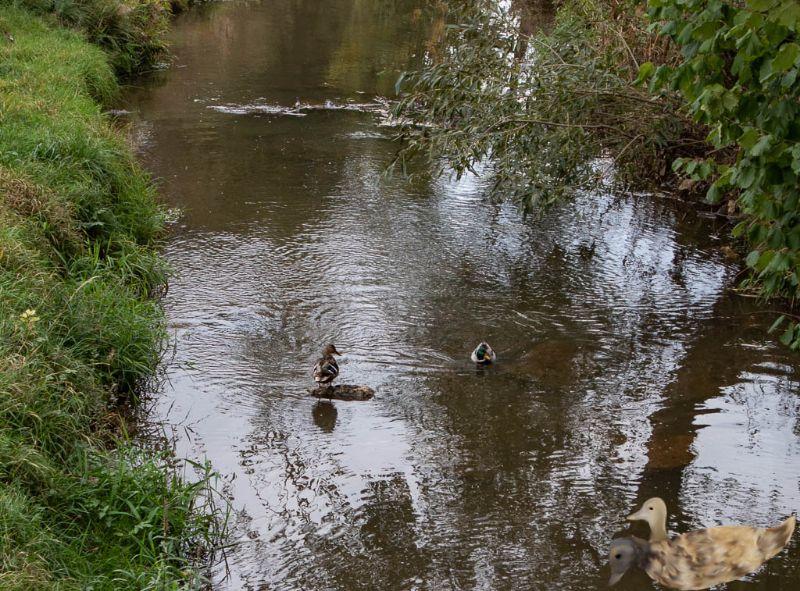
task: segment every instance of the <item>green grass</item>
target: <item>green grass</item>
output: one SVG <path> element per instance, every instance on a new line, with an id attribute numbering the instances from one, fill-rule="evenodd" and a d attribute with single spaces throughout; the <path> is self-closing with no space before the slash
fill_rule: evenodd
<path id="1" fill-rule="evenodd" d="M 178 3 L 172 3 L 165 0 L 0 0 L 0 2 L 23 7 L 53 23 L 80 31 L 88 41 L 99 46 L 105 50 L 114 68 L 121 74 L 135 73 L 153 65 L 166 49 L 165 37 L 171 12 L 184 7 Z"/>
<path id="2" fill-rule="evenodd" d="M 153 247 L 163 228 L 163 213 L 157 205 L 149 178 L 137 165 L 124 138 L 108 124 L 101 107 L 119 91 L 108 54 L 81 36 L 18 6 L 0 5 L 0 589 L 170 589 L 193 581 L 199 554 L 214 541 L 216 521 L 208 507 L 208 467 L 192 470 L 194 485 L 184 478 L 169 453 L 143 450 L 125 439 L 121 403 L 135 400 L 136 386 L 151 375 L 158 364 L 165 335 L 163 312 L 152 296 L 166 280 L 166 269 Z"/>

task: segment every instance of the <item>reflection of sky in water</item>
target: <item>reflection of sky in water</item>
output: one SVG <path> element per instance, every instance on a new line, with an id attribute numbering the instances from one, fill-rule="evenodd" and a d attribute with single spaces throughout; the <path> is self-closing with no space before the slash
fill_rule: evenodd
<path id="1" fill-rule="evenodd" d="M 800 483 L 797 478 L 800 467 L 800 442 L 797 431 L 797 420 L 800 403 L 797 397 L 798 383 L 790 378 L 793 369 L 787 367 L 767 368 L 768 374 L 743 373 L 740 382 L 723 390 L 720 396 L 707 401 L 698 409 L 702 412 L 694 422 L 700 429 L 694 445 L 698 455 L 685 474 L 684 505 L 690 507 L 698 525 L 730 522 L 731 509 L 765 526 L 800 506 Z"/>
<path id="2" fill-rule="evenodd" d="M 353 100 L 369 104 L 371 96 L 352 96 L 375 75 L 369 44 L 395 43 L 387 13 L 373 14 L 379 4 L 338 0 L 322 23 L 315 3 L 219 4 L 207 18 L 196 12 L 179 26 L 178 63 L 162 86 L 146 87 L 131 97 L 147 165 L 161 178 L 169 201 L 188 210 L 165 250 L 177 273 L 165 303 L 175 335 L 176 356 L 156 412 L 175 425 L 180 454 L 209 458 L 225 477 L 224 490 L 234 499 L 238 548 L 229 555 L 230 577 L 221 588 L 320 589 L 597 589 L 607 543 L 636 502 L 655 493 L 665 497 L 680 529 L 715 522 L 768 522 L 797 508 L 798 453 L 795 359 L 763 335 L 770 318 L 724 293 L 736 270 L 722 260 L 697 219 L 657 199 L 587 193 L 535 220 L 511 205 L 484 200 L 482 179 L 387 179 L 383 173 L 396 148 L 379 130 L 379 115 L 342 110 L 309 109 L 304 118 L 264 112 L 218 113 L 208 105 L 291 105 Z M 318 402 L 307 396 L 315 355 L 330 340 L 343 352 L 342 382 L 372 385 L 379 393 L 371 403 Z M 466 356 L 479 339 L 490 340 L 502 361 L 489 371 L 475 371 Z M 795 553 L 783 569 L 763 575 L 766 590 L 797 582 Z M 381 29 L 366 34 L 367 45 L 356 51 L 357 32 L 378 17 Z"/>

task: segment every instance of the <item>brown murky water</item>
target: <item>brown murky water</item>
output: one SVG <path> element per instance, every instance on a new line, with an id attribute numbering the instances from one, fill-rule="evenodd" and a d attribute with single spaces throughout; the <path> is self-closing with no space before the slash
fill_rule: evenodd
<path id="1" fill-rule="evenodd" d="M 210 459 L 223 476 L 237 515 L 234 549 L 217 572 L 219 589 L 318 590 L 597 589 L 606 587 L 605 552 L 611 536 L 628 529 L 621 519 L 641 500 L 656 493 L 668 501 L 673 532 L 734 521 L 769 525 L 800 507 L 799 361 L 764 334 L 772 316 L 727 292 L 736 272 L 707 236 L 711 222 L 683 211 L 668 200 L 603 194 L 584 195 L 540 220 L 527 219 L 512 206 L 487 203 L 479 179 L 407 182 L 382 176 L 396 149 L 381 121 L 382 97 L 390 94 L 399 70 L 415 63 L 427 42 L 413 3 L 367 0 L 224 2 L 180 18 L 174 31 L 175 64 L 130 93 L 129 106 L 147 166 L 160 178 L 167 201 L 186 210 L 165 252 L 178 274 L 165 301 L 177 349 L 155 415 L 174 426 L 181 454 Z M 311 366 L 322 344 L 332 341 L 343 353 L 341 381 L 375 387 L 376 398 L 366 403 L 320 402 L 307 396 Z M 798 542 L 748 581 L 731 584 L 728 589 L 791 589 L 800 584 Z M 485 338 L 500 352 L 498 366 L 479 372 L 467 361 L 470 349 Z M 651 588 L 644 574 L 628 574 L 620 589 Z"/>

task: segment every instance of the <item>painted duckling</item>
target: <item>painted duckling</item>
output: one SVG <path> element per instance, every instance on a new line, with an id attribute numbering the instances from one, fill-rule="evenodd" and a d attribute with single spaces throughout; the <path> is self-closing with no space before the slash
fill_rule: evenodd
<path id="1" fill-rule="evenodd" d="M 474 350 L 471 355 L 471 360 L 478 365 L 488 365 L 496 361 L 496 354 L 487 342 L 481 342 Z"/>
<path id="2" fill-rule="evenodd" d="M 339 374 L 339 367 L 334 355 L 341 355 L 333 344 L 329 344 L 322 350 L 322 355 L 317 361 L 313 370 L 313 377 L 319 387 L 326 386 L 330 386 L 333 381 Z"/>
<path id="3" fill-rule="evenodd" d="M 770 528 L 759 528 L 747 526 L 724 526 L 698 530 L 667 539 L 666 532 L 666 506 L 661 499 L 649 499 L 641 509 L 627 518 L 633 520 L 644 520 L 657 526 L 649 541 L 633 537 L 619 538 L 612 542 L 609 554 L 611 569 L 610 586 L 618 582 L 631 566 L 637 566 L 646 572 L 650 578 L 665 587 L 682 591 L 701 590 L 738 579 L 757 570 L 762 564 L 780 552 L 790 540 L 796 524 L 796 518 L 791 516 L 780 524 Z"/>

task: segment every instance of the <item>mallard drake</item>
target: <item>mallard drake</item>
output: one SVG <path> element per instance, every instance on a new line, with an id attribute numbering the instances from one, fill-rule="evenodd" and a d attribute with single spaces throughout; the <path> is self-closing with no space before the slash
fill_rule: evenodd
<path id="1" fill-rule="evenodd" d="M 329 386 L 339 374 L 339 367 L 334 355 L 341 355 L 333 344 L 329 344 L 322 350 L 322 355 L 317 361 L 313 370 L 313 377 L 319 387 L 324 386 Z"/>
<path id="2" fill-rule="evenodd" d="M 661 539 L 647 541 L 634 537 L 619 538 L 612 542 L 609 554 L 611 569 L 610 586 L 618 582 L 631 566 L 637 566 L 645 571 L 651 579 L 665 587 L 682 591 L 700 590 L 738 579 L 756 570 L 767 560 L 779 553 L 789 541 L 795 528 L 796 518 L 791 516 L 777 526 L 769 528 L 759 528 L 747 526 L 724 526 L 698 530 L 667 539 L 665 526 L 666 506 L 661 499 L 652 499 L 645 503 L 642 509 L 628 518 L 642 519 L 656 525 L 655 537 Z M 659 513 L 663 505 L 663 519 Z"/>
<path id="3" fill-rule="evenodd" d="M 471 355 L 471 360 L 478 365 L 487 365 L 496 361 L 496 355 L 492 348 L 485 342 L 481 342 L 473 351 Z"/>

